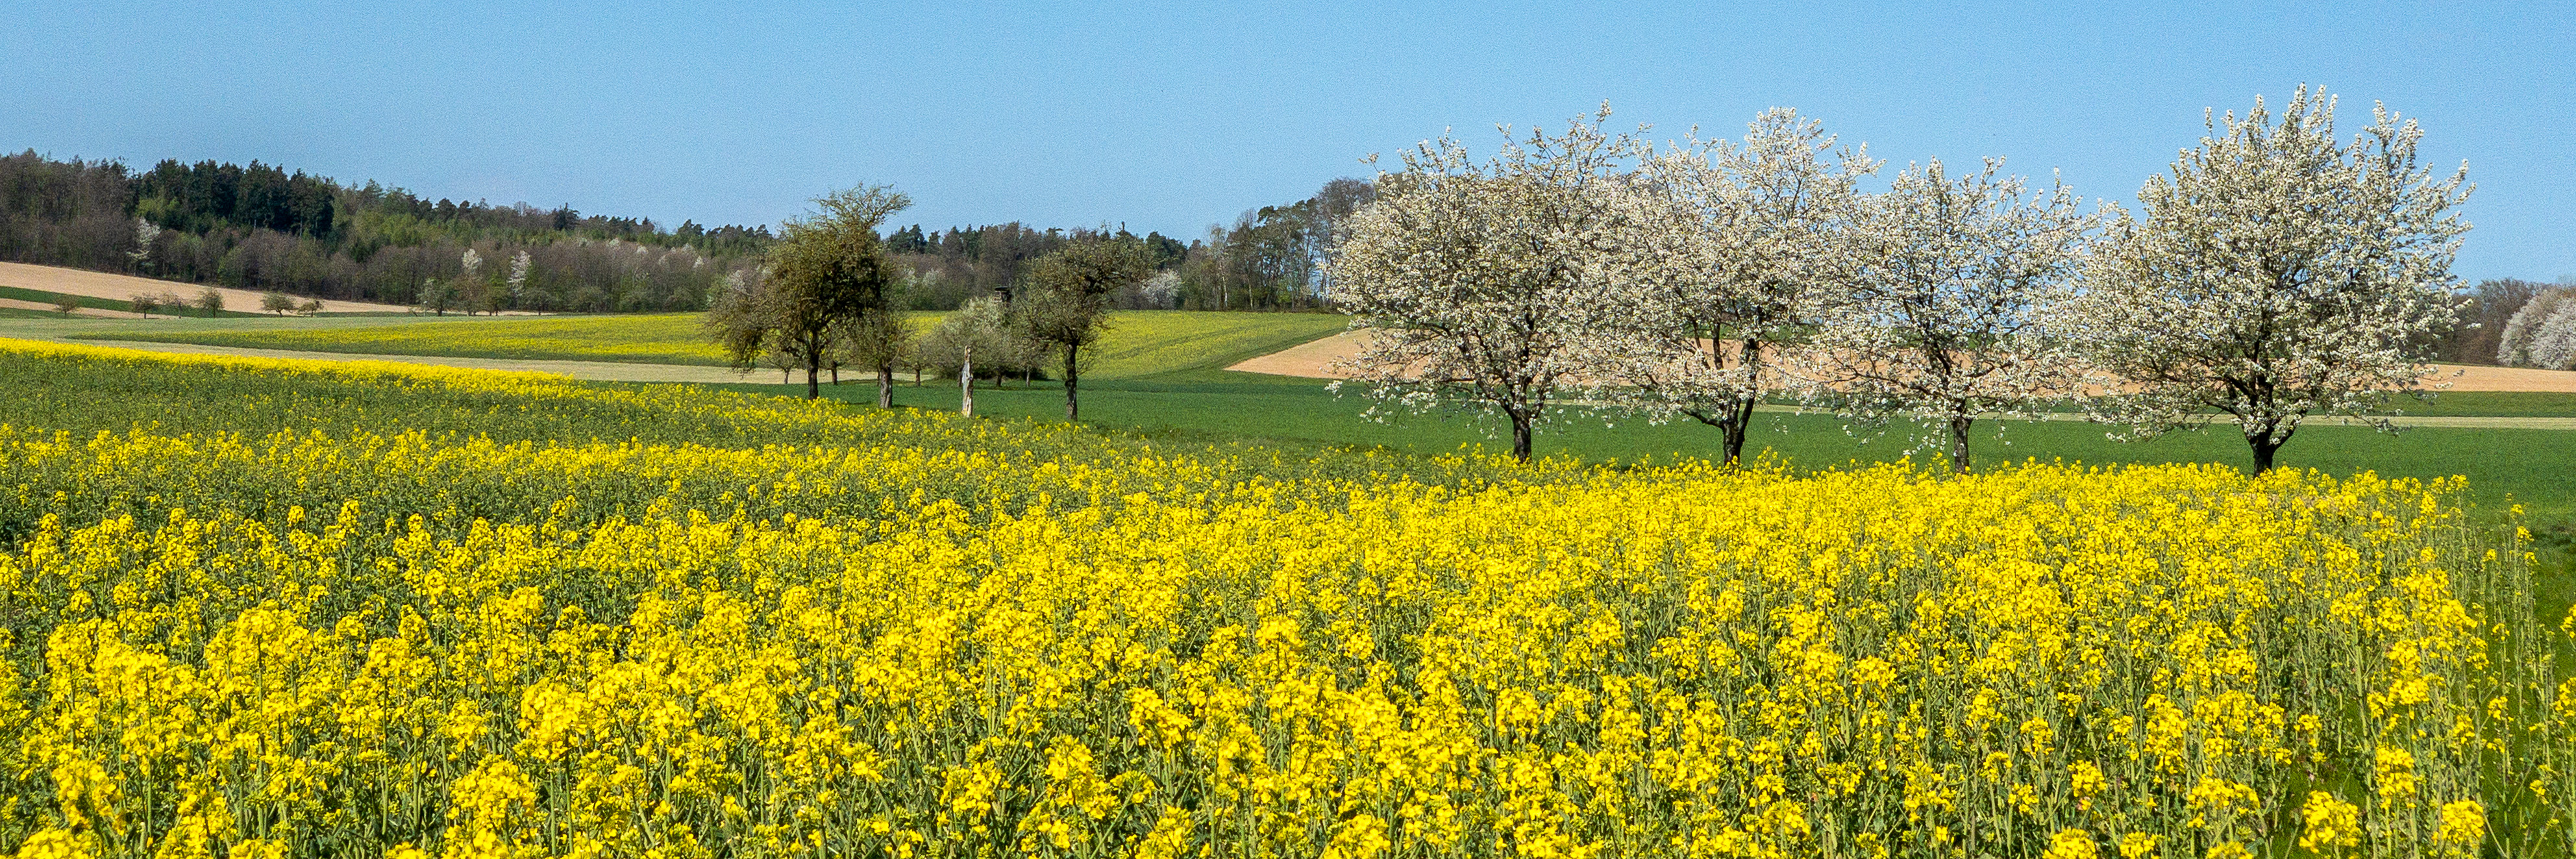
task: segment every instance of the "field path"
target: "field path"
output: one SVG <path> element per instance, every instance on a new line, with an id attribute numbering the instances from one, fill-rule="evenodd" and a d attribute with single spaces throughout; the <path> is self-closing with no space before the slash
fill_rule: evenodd
<path id="1" fill-rule="evenodd" d="M 138 293 L 173 293 L 190 300 L 204 289 L 202 285 L 67 268 L 0 261 L 0 286 L 123 301 Z M 258 313 L 263 292 L 219 287 L 227 310 Z M 408 312 L 408 307 L 354 301 L 324 300 L 322 311 L 336 313 L 371 312 Z"/>
<path id="2" fill-rule="evenodd" d="M 2434 374 L 2426 380 L 2428 387 L 2448 382 L 2447 390 L 2467 392 L 2517 392 L 2576 393 L 2576 371 L 2447 364 L 2436 364 Z M 1234 364 L 1226 369 L 1244 372 L 1319 379 L 1341 378 L 1345 375 L 1334 372 L 1330 364 L 1354 357 L 1365 344 L 1370 332 L 1363 330 L 1345 332 Z"/>

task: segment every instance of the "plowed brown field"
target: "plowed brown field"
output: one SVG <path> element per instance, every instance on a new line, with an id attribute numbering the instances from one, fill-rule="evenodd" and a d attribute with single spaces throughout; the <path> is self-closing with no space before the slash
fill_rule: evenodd
<path id="1" fill-rule="evenodd" d="M 1332 364 L 1355 356 L 1371 334 L 1366 331 L 1351 331 L 1316 340 L 1288 349 L 1240 362 L 1228 368 L 1236 371 L 1296 377 L 1326 379 L 1343 377 L 1330 369 Z M 2427 385 L 2449 382 L 2447 390 L 2525 392 L 2576 393 L 2576 371 L 2566 371 L 2467 365 L 2437 364 L 2435 374 L 2426 380 Z"/>
<path id="2" fill-rule="evenodd" d="M 126 300 L 137 294 L 173 293 L 190 300 L 203 289 L 201 285 L 74 269 L 16 263 L 0 262 L 0 285 L 94 298 Z M 259 311 L 262 292 L 218 287 L 227 310 L 255 312 Z M 376 312 L 405 312 L 407 307 L 354 301 L 324 300 L 322 311 L 337 313 Z"/>

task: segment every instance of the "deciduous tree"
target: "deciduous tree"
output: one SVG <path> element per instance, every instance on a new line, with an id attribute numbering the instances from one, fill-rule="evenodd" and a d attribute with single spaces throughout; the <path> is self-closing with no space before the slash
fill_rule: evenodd
<path id="1" fill-rule="evenodd" d="M 2525 366 L 2549 369 L 2576 369 L 2576 288 L 2556 288 L 2536 291 L 2504 324 L 2496 356 L 2497 362 L 2507 366 Z"/>
<path id="2" fill-rule="evenodd" d="M 974 414 L 974 384 L 977 374 L 975 363 L 979 355 L 991 358 L 1003 356 L 1013 349 L 1002 306 L 993 298 L 971 298 L 960 309 L 945 316 L 924 339 L 922 347 L 926 359 L 957 368 L 961 395 L 960 415 L 970 417 Z"/>
<path id="3" fill-rule="evenodd" d="M 869 314 L 892 314 L 891 294 L 900 278 L 875 231 L 885 217 L 910 205 L 909 198 L 885 185 L 844 189 L 814 200 L 817 210 L 785 223 L 760 278 L 728 283 L 706 318 L 706 327 L 736 366 L 747 370 L 767 355 L 782 357 L 805 371 L 809 399 L 819 398 L 822 375 L 848 326 Z"/>
<path id="4" fill-rule="evenodd" d="M 2259 97 L 2251 111 L 2208 120 L 2209 134 L 2140 190 L 2141 217 L 2117 223 L 2073 317 L 2099 364 L 2117 375 L 2126 387 L 2116 395 L 2091 398 L 2106 419 L 2129 424 L 2137 435 L 2208 424 L 2215 413 L 2232 419 L 2252 449 L 2254 471 L 2271 469 L 2277 452 L 2311 414 L 2347 415 L 2393 431 L 2382 415 L 2393 393 L 2414 389 L 2428 373 L 2433 340 L 2455 324 L 2459 303 L 2449 268 L 2467 224 L 2454 210 L 2467 196 L 2466 167 L 2440 180 L 2417 164 L 2418 126 L 2379 106 L 2370 126 L 2345 143 L 2335 137 L 2333 98 L 2302 86 L 2277 117 Z"/>
<path id="5" fill-rule="evenodd" d="M 1023 338 L 1052 352 L 1059 362 L 1066 399 L 1066 420 L 1078 420 L 1078 383 L 1087 348 L 1095 343 L 1107 325 L 1110 297 L 1154 274 L 1153 261 L 1142 243 L 1132 239 L 1110 238 L 1074 243 L 1034 261 L 1010 311 Z"/>
<path id="6" fill-rule="evenodd" d="M 1604 365 L 1599 348 L 1625 280 L 1641 270 L 1646 245 L 1634 234 L 1654 221 L 1658 203 L 1636 190 L 1635 162 L 1646 150 L 1634 134 L 1605 134 L 1608 108 L 1571 122 L 1563 134 L 1506 135 L 1500 155 L 1481 164 L 1447 135 L 1402 154 L 1404 170 L 1377 175 L 1377 199 L 1354 214 L 1333 268 L 1331 299 L 1375 335 L 1344 367 L 1378 403 L 1370 411 L 1465 407 L 1498 416 L 1511 427 L 1513 456 L 1528 460 L 1534 431 L 1562 396 Z"/>
<path id="7" fill-rule="evenodd" d="M 1817 306 L 1815 333 L 1799 370 L 1812 395 L 1848 417 L 1872 424 L 1903 417 L 1924 425 L 1942 440 L 1954 473 L 1970 468 L 1969 431 L 1979 415 L 1991 413 L 2036 417 L 2045 402 L 2079 391 L 2083 378 L 2069 349 L 2044 326 L 2080 265 L 2098 219 L 2081 211 L 2080 200 L 2062 184 L 2034 194 L 2021 177 L 2002 174 L 2002 159 L 1987 159 L 1981 170 L 1952 178 L 1938 159 L 1900 172 L 1886 193 L 1863 197 L 1849 237 L 1850 271 L 1845 284 Z"/>
<path id="8" fill-rule="evenodd" d="M 1808 312 L 1819 291 L 1841 281 L 1847 267 L 1847 229 L 1856 201 L 1855 179 L 1878 169 L 1863 147 L 1838 150 L 1819 122 L 1778 107 L 1752 120 L 1742 144 L 1697 141 L 1649 161 L 1645 186 L 1669 202 L 1671 218 L 1647 237 L 1655 272 L 1632 280 L 1612 329 L 1623 342 L 1609 353 L 1606 369 L 1625 383 L 1619 399 L 1657 419 L 1679 414 L 1720 430 L 1725 461 L 1739 462 L 1756 405 L 1778 385 L 1777 354 L 1808 332 Z"/>

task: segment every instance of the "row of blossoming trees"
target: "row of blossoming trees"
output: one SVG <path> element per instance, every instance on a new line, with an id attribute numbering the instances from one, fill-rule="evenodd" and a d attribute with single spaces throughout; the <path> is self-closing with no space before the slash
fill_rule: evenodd
<path id="1" fill-rule="evenodd" d="M 2140 214 L 2089 209 L 2062 183 L 2037 188 L 1993 159 L 1964 170 L 1932 160 L 1898 170 L 1885 192 L 1862 193 L 1856 180 L 1880 169 L 1863 148 L 1839 148 L 1817 123 L 1781 108 L 1760 115 L 1741 142 L 1690 140 L 1657 148 L 1638 133 L 1606 133 L 1607 107 L 1556 135 L 1509 136 L 1497 157 L 1479 162 L 1448 136 L 1402 154 L 1402 169 L 1378 175 L 1379 199 L 1354 217 L 1333 265 L 1334 298 L 1376 334 L 1345 367 L 1387 410 L 1463 406 L 1496 414 L 1512 427 L 1514 455 L 1527 459 L 1533 430 L 1570 401 L 1661 420 L 1687 417 L 1718 429 L 1728 461 L 1739 460 L 1756 404 L 1784 396 L 1870 424 L 1915 420 L 1966 470 L 1970 427 L 1982 415 L 2034 415 L 2068 402 L 2139 437 L 2232 417 L 2263 471 L 2307 416 L 2344 414 L 2380 424 L 2393 396 L 2425 380 L 2433 338 L 2458 323 L 2451 260 L 2467 227 L 2454 210 L 2468 192 L 2464 171 L 2438 178 L 2416 163 L 2417 125 L 2380 108 L 2360 135 L 2337 139 L 2331 97 L 2303 88 L 2285 107 L 2211 118 L 2207 137 L 2139 191 Z"/>

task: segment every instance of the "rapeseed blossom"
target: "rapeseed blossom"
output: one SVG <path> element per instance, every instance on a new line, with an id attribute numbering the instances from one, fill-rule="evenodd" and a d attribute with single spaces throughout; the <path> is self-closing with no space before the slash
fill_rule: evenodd
<path id="1" fill-rule="evenodd" d="M 673 389 L 600 389 L 500 374 L 242 364 L 274 385 L 489 387 L 497 399 L 810 426 L 831 438 L 732 447 L 573 433 L 513 442 L 407 429 L 391 405 L 368 432 L 323 420 L 262 435 L 135 428 L 80 437 L 38 424 L 0 433 L 0 845 L 22 856 L 1975 856 L 2054 857 L 2568 855 L 2576 791 L 2576 686 L 2554 673 L 2576 620 L 2534 615 L 2528 536 L 2478 518 L 2457 483 L 2173 466 L 2104 469 L 2034 464 L 1954 479 L 1895 465 L 1808 474 L 1689 465 L 1621 470 L 1456 461 L 1425 477 L 1249 466 L 1227 451 L 1152 450 L 1034 425 L 868 415 Z"/>

